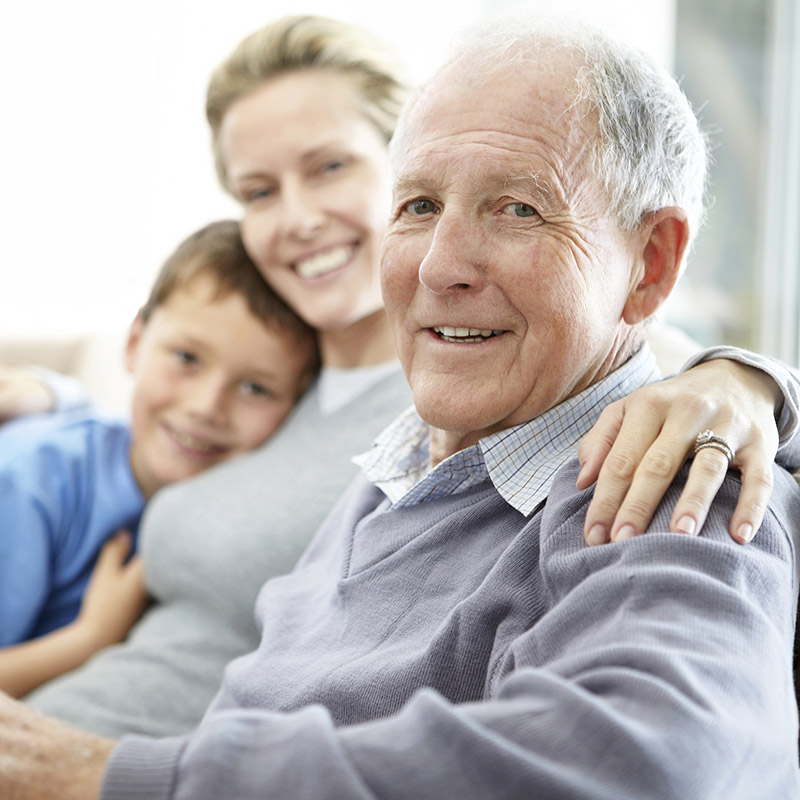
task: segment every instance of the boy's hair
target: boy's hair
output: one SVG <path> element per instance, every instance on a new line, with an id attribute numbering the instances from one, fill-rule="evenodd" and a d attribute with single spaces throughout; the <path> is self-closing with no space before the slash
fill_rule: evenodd
<path id="1" fill-rule="evenodd" d="M 326 70 L 341 74 L 350 79 L 360 99 L 363 112 L 388 141 L 393 134 L 401 108 L 408 94 L 408 84 L 404 68 L 392 47 L 382 39 L 356 25 L 320 16 L 296 15 L 278 19 L 245 38 L 222 64 L 213 72 L 207 89 L 206 114 L 211 128 L 213 148 L 217 173 L 222 186 L 229 191 L 226 168 L 220 145 L 220 130 L 225 114 L 234 103 L 279 76 L 309 70 Z"/>
<path id="2" fill-rule="evenodd" d="M 216 284 L 215 299 L 221 299 L 234 292 L 244 298 L 251 313 L 267 327 L 290 333 L 298 343 L 315 342 L 316 333 L 267 283 L 245 250 L 241 237 L 239 223 L 233 220 L 211 222 L 182 241 L 164 263 L 140 312 L 145 325 L 156 309 L 165 303 L 173 293 L 201 275 L 209 275 Z M 307 373 L 312 376 L 320 366 L 315 344 Z"/>

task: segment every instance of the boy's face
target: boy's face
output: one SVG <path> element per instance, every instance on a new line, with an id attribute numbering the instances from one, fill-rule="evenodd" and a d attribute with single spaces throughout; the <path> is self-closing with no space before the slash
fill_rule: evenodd
<path id="1" fill-rule="evenodd" d="M 312 352 L 311 342 L 298 344 L 290 333 L 266 326 L 251 313 L 244 298 L 236 292 L 215 299 L 216 282 L 203 274 L 177 290 L 153 312 L 146 324 L 138 316 L 131 328 L 126 349 L 126 364 L 134 377 L 131 423 L 132 435 L 131 466 L 142 491 L 148 497 L 165 484 L 184 479 L 233 456 L 251 450 L 265 440 L 286 417 L 304 386 L 304 372 Z"/>

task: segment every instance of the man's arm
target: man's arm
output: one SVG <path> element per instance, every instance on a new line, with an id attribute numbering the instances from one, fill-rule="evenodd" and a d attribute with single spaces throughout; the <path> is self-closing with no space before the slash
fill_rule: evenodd
<path id="1" fill-rule="evenodd" d="M 48 800 L 56 797 L 60 800 L 96 800 L 99 796 L 104 767 L 115 744 L 113 741 L 79 731 L 44 717 L 0 692 L 0 797 L 22 800 Z"/>
<path id="2" fill-rule="evenodd" d="M 397 716 L 337 730 L 324 709 L 316 705 L 288 715 L 236 708 L 213 712 L 190 738 L 160 741 L 130 737 L 112 753 L 103 798 L 185 797 L 195 800 L 234 796 L 242 800 L 272 796 L 298 798 L 440 798 L 563 797 L 638 800 L 650 798 L 724 797 L 728 800 L 797 796 L 796 715 L 790 669 L 796 570 L 789 520 L 800 518 L 800 501 L 789 476 L 779 472 L 776 511 L 768 511 L 760 536 L 746 549 L 733 544 L 725 528 L 739 488 L 734 476 L 725 481 L 701 537 L 653 534 L 618 544 L 587 549 L 582 539 L 584 497 L 569 488 L 578 470 L 558 477 L 562 501 L 547 507 L 541 533 L 541 572 L 552 601 L 535 626 L 514 641 L 491 684 L 487 701 L 453 706 L 431 691 L 418 692 Z M 656 530 L 666 529 L 674 488 L 653 524 Z"/>

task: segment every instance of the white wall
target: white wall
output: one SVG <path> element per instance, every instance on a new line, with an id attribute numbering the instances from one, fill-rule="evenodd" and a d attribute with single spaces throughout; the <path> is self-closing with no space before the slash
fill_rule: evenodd
<path id="1" fill-rule="evenodd" d="M 489 0 L 409 0 L 392 4 L 320 0 L 298 3 L 285 0 L 138 0 L 129 4 L 99 0 L 34 0 L 5 4 L 0 15 L 0 87 L 3 107 L 0 128 L 0 177 L 3 250 L 0 265 L 0 338 L 117 329 L 133 316 L 161 262 L 180 238 L 215 217 L 237 215 L 236 206 L 218 189 L 212 167 L 203 110 L 205 85 L 210 72 L 244 35 L 283 13 L 324 13 L 359 22 L 397 41 L 418 76 L 423 76 L 440 57 L 454 29 L 503 8 L 571 7 L 598 16 L 669 63 L 673 37 L 674 0 L 570 0 L 518 3 Z"/>

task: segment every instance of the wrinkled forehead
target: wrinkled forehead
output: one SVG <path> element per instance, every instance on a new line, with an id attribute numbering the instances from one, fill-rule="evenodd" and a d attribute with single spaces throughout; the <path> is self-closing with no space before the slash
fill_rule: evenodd
<path id="1" fill-rule="evenodd" d="M 566 168 L 585 156 L 586 146 L 596 137 L 597 123 L 587 103 L 579 99 L 574 59 L 566 55 L 555 54 L 548 58 L 531 57 L 489 67 L 477 66 L 465 55 L 446 66 L 424 87 L 408 107 L 393 143 L 392 158 L 395 177 L 400 176 L 429 151 L 448 148 L 455 155 L 459 150 L 478 144 L 487 144 L 501 150 L 505 147 L 520 149 L 545 149 Z"/>

